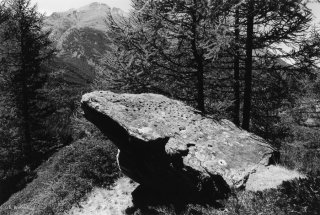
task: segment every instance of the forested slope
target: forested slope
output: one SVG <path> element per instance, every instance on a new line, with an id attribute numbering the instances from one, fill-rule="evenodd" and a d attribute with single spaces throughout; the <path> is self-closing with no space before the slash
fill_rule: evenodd
<path id="1" fill-rule="evenodd" d="M 216 119 L 227 118 L 243 129 L 248 130 L 264 138 L 281 153 L 277 164 L 299 171 L 308 178 L 282 184 L 280 188 L 262 192 L 234 191 L 230 199 L 221 201 L 223 210 L 207 205 L 162 205 L 149 208 L 154 214 L 255 214 L 289 214 L 294 211 L 300 214 L 315 214 L 319 211 L 320 135 L 319 129 L 320 73 L 319 65 L 320 53 L 320 28 L 310 26 L 313 18 L 307 1 L 300 0 L 280 1 L 209 1 L 205 0 L 195 1 L 176 0 L 154 1 L 132 0 L 133 10 L 129 15 L 99 3 L 60 13 L 54 13 L 48 17 L 41 17 L 29 0 L 1 1 L 0 16 L 0 203 L 4 202 L 14 193 L 21 190 L 0 206 L 0 214 L 62 214 L 83 198 L 94 186 L 109 186 L 119 175 L 115 162 L 116 148 L 82 117 L 82 113 L 79 106 L 81 95 L 92 90 L 109 90 L 128 93 L 156 93 L 180 100 L 196 108 L 203 114 L 210 115 Z M 144 208 L 134 208 L 136 214 L 151 214 Z M 283 44 L 291 49 L 284 51 Z"/>

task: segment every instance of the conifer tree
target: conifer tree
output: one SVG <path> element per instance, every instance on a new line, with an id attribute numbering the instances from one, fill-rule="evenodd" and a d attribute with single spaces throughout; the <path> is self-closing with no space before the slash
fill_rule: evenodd
<path id="1" fill-rule="evenodd" d="M 278 88 L 271 87 L 272 83 L 270 78 L 263 80 L 261 74 L 268 73 L 275 78 L 286 71 L 292 71 L 296 74 L 300 73 L 299 66 L 279 63 L 283 58 L 290 59 L 297 57 L 290 53 L 281 51 L 282 44 L 288 44 L 289 48 L 293 43 L 297 47 L 309 27 L 311 16 L 310 10 L 306 6 L 306 1 L 297 0 L 287 1 L 260 1 L 248 0 L 244 1 L 239 1 L 238 7 L 235 7 L 231 17 L 234 41 L 231 48 L 227 50 L 226 56 L 234 59 L 221 66 L 224 73 L 229 73 L 232 66 L 234 72 L 233 79 L 233 98 L 232 115 L 233 121 L 240 126 L 240 120 L 242 120 L 242 127 L 249 130 L 252 114 L 257 115 L 256 111 L 259 111 L 263 106 L 259 99 L 259 89 L 271 90 L 274 93 Z M 263 112 L 258 114 L 266 115 Z M 272 102 L 271 97 L 268 101 Z M 267 82 L 271 84 L 269 87 Z M 240 115 L 242 109 L 242 117 Z M 260 95 L 266 95 L 266 93 Z"/>
<path id="2" fill-rule="evenodd" d="M 271 57 L 268 52 L 276 46 L 282 43 L 291 43 L 298 42 L 299 38 L 309 27 L 309 23 L 311 20 L 311 12 L 306 6 L 306 2 L 302 0 L 278 1 L 262 1 L 248 0 L 242 6 L 240 16 L 242 17 L 241 25 L 244 25 L 246 29 L 246 33 L 244 39 L 246 40 L 245 44 L 245 85 L 244 96 L 243 117 L 242 128 L 249 130 L 250 126 L 252 103 L 252 83 L 253 61 L 257 61 L 256 59 L 268 56 Z M 272 59 L 284 57 L 278 54 L 277 56 L 273 54 Z M 253 54 L 252 50 L 257 50 L 259 51 Z M 267 54 L 263 54 L 264 51 Z"/>
<path id="3" fill-rule="evenodd" d="M 35 146 L 40 143 L 37 137 L 41 132 L 41 120 L 39 116 L 41 113 L 41 95 L 40 91 L 46 81 L 47 72 L 41 68 L 41 64 L 52 56 L 54 52 L 49 39 L 49 32 L 42 32 L 43 19 L 42 15 L 37 12 L 36 7 L 32 5 L 30 0 L 10 0 L 5 3 L 5 7 L 10 11 L 10 17 L 5 26 L 4 34 L 8 39 L 2 54 L 4 55 L 8 67 L 8 71 L 10 78 L 10 91 L 15 102 L 17 118 L 19 122 L 19 128 L 21 135 L 21 148 L 25 159 L 31 163 L 33 159 Z"/>
<path id="4" fill-rule="evenodd" d="M 162 89 L 177 98 L 188 101 L 195 101 L 197 108 L 201 111 L 205 112 L 205 78 L 206 74 L 210 72 L 210 66 L 221 48 L 227 46 L 229 39 L 227 35 L 227 28 L 225 24 L 227 13 L 234 4 L 234 0 L 223 3 L 220 1 L 208 1 L 204 0 L 198 1 L 187 1 L 183 0 L 175 1 L 171 0 L 159 1 L 144 1 L 139 0 L 132 2 L 135 9 L 131 18 L 131 24 L 125 25 L 121 29 L 116 21 L 109 16 L 109 25 L 113 32 L 118 35 L 113 40 L 119 50 L 122 54 L 118 58 L 126 58 L 128 62 L 124 68 L 131 71 L 140 70 L 134 73 L 139 75 L 139 81 L 144 73 L 151 80 L 159 80 L 158 87 Z M 148 80 L 141 82 L 148 83 Z"/>

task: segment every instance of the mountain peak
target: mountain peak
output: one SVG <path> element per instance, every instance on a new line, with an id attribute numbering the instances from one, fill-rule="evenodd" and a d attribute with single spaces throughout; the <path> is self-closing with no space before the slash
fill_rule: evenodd
<path id="1" fill-rule="evenodd" d="M 92 3 L 88 4 L 90 5 L 86 5 L 84 6 L 79 8 L 78 11 L 82 11 L 95 10 L 110 10 L 111 8 L 106 4 L 98 2 L 94 2 Z"/>
<path id="2" fill-rule="evenodd" d="M 67 11 L 63 12 L 55 12 L 50 16 L 46 18 L 45 22 L 47 28 L 53 30 L 53 34 L 56 39 L 60 38 L 65 32 L 69 32 L 70 29 L 77 28 L 88 27 L 96 29 L 103 31 L 107 30 L 105 22 L 108 12 L 116 16 L 125 16 L 125 13 L 121 9 L 117 8 L 111 8 L 106 4 L 98 2 L 93 2 L 93 3 L 86 5 L 76 9 L 71 9 Z"/>
<path id="3" fill-rule="evenodd" d="M 104 3 L 96 2 L 95 2 L 91 3 L 88 5 L 91 7 L 108 6 Z"/>

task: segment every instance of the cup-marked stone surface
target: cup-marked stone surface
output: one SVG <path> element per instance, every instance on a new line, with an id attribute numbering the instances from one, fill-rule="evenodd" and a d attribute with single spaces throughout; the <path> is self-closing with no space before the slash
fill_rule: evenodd
<path id="1" fill-rule="evenodd" d="M 116 144 L 120 151 L 118 157 L 120 169 L 127 175 L 139 183 L 147 186 L 156 187 L 160 189 L 177 190 L 183 195 L 187 194 L 197 198 L 202 195 L 213 196 L 226 192 L 230 186 L 235 187 L 244 186 L 248 178 L 258 167 L 268 165 L 271 157 L 275 150 L 263 139 L 253 134 L 238 128 L 231 122 L 227 120 L 216 121 L 209 116 L 205 116 L 196 110 L 179 101 L 173 100 L 161 95 L 153 94 L 118 94 L 106 91 L 97 91 L 83 95 L 81 103 L 86 118 L 93 123 L 109 138 Z"/>

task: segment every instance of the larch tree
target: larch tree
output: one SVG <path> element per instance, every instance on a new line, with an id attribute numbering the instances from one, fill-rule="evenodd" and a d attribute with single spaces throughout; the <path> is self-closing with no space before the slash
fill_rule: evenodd
<path id="1" fill-rule="evenodd" d="M 305 32 L 309 28 L 309 24 L 311 20 L 311 12 L 306 6 L 307 1 L 299 0 L 282 1 L 270 0 L 261 1 L 251 0 L 241 1 L 241 4 L 233 11 L 234 27 L 234 36 L 235 46 L 233 54 L 234 56 L 234 87 L 235 101 L 233 118 L 236 124 L 240 124 L 240 107 L 239 103 L 240 98 L 239 69 L 242 61 L 244 64 L 244 89 L 243 102 L 242 129 L 250 130 L 250 124 L 252 108 L 253 85 L 253 71 L 267 67 L 271 68 L 271 65 L 266 65 L 267 60 L 271 64 L 270 58 L 274 63 L 277 59 L 290 57 L 288 54 L 274 51 L 279 49 L 280 44 L 286 44 L 299 43 L 299 39 Z M 262 58 L 264 63 L 259 63 Z"/>
<path id="2" fill-rule="evenodd" d="M 8 39 L 1 54 L 5 58 L 8 68 L 8 72 L 10 79 L 10 87 L 9 89 L 13 96 L 15 102 L 17 118 L 19 122 L 19 128 L 21 135 L 21 148 L 23 156 L 27 163 L 31 163 L 33 160 L 35 146 L 39 140 L 37 137 L 42 126 L 40 120 L 39 115 L 41 115 L 41 101 L 40 91 L 46 82 L 47 72 L 41 68 L 41 64 L 53 56 L 54 50 L 49 39 L 49 32 L 42 31 L 43 21 L 43 16 L 37 12 L 36 7 L 32 5 L 30 0 L 11 0 L 4 3 L 5 7 L 10 11 L 10 17 L 5 26 L 4 34 Z"/>
<path id="3" fill-rule="evenodd" d="M 138 81 L 143 77 L 147 77 L 143 83 L 148 84 L 155 80 L 157 87 L 162 89 L 158 91 L 166 91 L 174 97 L 187 101 L 194 102 L 200 111 L 205 112 L 206 88 L 205 84 L 206 74 L 210 73 L 210 67 L 220 50 L 228 45 L 229 41 L 226 19 L 227 14 L 234 5 L 234 1 L 225 2 L 217 1 L 196 0 L 190 1 L 183 0 L 175 1 L 171 0 L 159 1 L 133 1 L 134 11 L 130 19 L 131 24 L 125 24 L 120 27 L 118 21 L 109 16 L 109 26 L 115 36 L 113 41 L 117 46 L 119 57 L 127 60 L 126 65 L 121 66 L 139 76 Z"/>
<path id="4" fill-rule="evenodd" d="M 233 113 L 233 122 L 238 126 L 240 126 L 240 107 L 241 103 L 240 94 L 240 59 L 241 55 L 240 50 L 240 15 L 239 6 L 235 8 L 234 19 L 234 49 L 233 58 L 234 62 L 233 67 L 234 72 L 233 83 L 234 96 Z"/>

